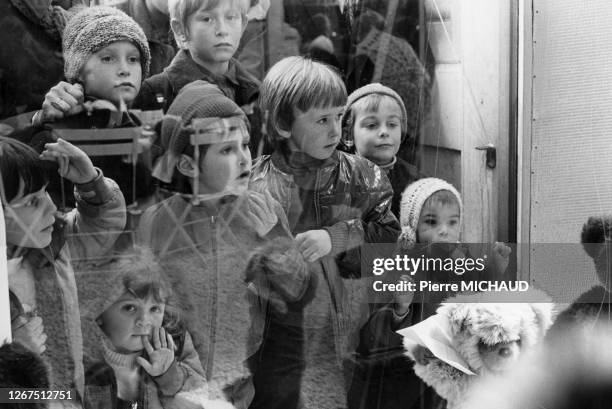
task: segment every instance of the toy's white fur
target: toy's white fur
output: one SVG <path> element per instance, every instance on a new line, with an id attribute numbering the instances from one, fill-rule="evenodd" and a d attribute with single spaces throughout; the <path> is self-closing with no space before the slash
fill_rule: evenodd
<path id="1" fill-rule="evenodd" d="M 552 323 L 552 304 L 547 295 L 535 290 L 525 293 L 477 293 L 461 294 L 449 299 L 438 308 L 437 313 L 447 316 L 451 325 L 452 343 L 458 354 L 465 359 L 476 376 L 466 374 L 438 359 L 432 359 L 425 365 L 415 362 L 414 369 L 416 374 L 427 384 L 433 387 L 440 396 L 447 400 L 449 409 L 460 409 L 476 383 L 487 377 L 495 376 L 500 373 L 486 366 L 479 351 L 479 344 L 494 346 L 520 340 L 521 355 L 541 340 Z M 405 354 L 414 360 L 413 351 L 407 350 Z M 534 302 L 520 302 L 527 299 Z"/>

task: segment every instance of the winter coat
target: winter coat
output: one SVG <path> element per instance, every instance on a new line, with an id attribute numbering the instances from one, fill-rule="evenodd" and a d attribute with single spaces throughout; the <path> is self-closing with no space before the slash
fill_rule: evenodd
<path id="1" fill-rule="evenodd" d="M 204 401 L 207 395 L 206 384 L 203 376 L 198 373 L 202 371 L 198 356 L 195 350 L 190 336 L 188 332 L 183 331 L 173 337 L 177 348 L 175 360 L 164 374 L 156 377 L 151 377 L 141 368 L 140 386 L 139 390 L 140 394 L 137 403 L 139 409 L 170 409 L 197 408 L 196 403 Z M 117 384 L 114 369 L 104 360 L 85 363 L 85 390 L 84 405 L 85 409 L 119 409 L 128 408 L 130 404 L 117 397 Z"/>
<path id="2" fill-rule="evenodd" d="M 61 35 L 65 21 L 71 14 L 58 6 L 50 7 L 51 0 L 5 0 L 0 2 L 0 65 L 0 119 L 39 109 L 48 90 L 64 78 L 64 64 L 62 52 Z M 41 7 L 45 1 L 50 4 Z M 74 5 L 79 1 L 73 0 Z"/>
<path id="3" fill-rule="evenodd" d="M 263 156 L 254 166 L 250 184 L 251 189 L 261 192 L 268 191 L 281 205 L 288 217 L 291 231 L 295 234 L 314 229 L 326 229 L 330 236 L 332 245 L 331 253 L 312 265 L 312 272 L 318 276 L 319 285 L 314 299 L 303 311 L 304 350 L 303 363 L 305 369 L 301 388 L 307 407 L 327 407 L 342 403 L 345 398 L 341 366 L 343 360 L 357 345 L 356 335 L 367 314 L 362 309 L 367 306 L 363 301 L 363 284 L 358 280 L 345 280 L 349 277 L 356 278 L 361 276 L 361 258 L 359 246 L 366 242 L 373 243 L 395 243 L 399 234 L 399 223 L 390 210 L 392 193 L 390 184 L 381 169 L 366 159 L 337 151 L 327 160 L 317 160 L 296 152 L 288 159 L 280 150 L 269 156 Z"/>
<path id="4" fill-rule="evenodd" d="M 177 194 L 148 209 L 141 218 L 138 236 L 141 243 L 149 246 L 158 254 L 183 310 L 185 326 L 191 335 L 212 390 L 210 398 L 218 398 L 221 390 L 237 408 L 248 407 L 253 394 L 249 371 L 246 366 L 246 359 L 256 351 L 261 342 L 267 304 L 248 294 L 245 281 L 245 270 L 249 256 L 255 247 L 277 237 L 291 238 L 282 209 L 269 196 L 249 192 L 241 196 L 225 196 L 218 204 L 203 202 L 195 206 L 186 198 Z"/>
<path id="5" fill-rule="evenodd" d="M 154 191 L 153 180 L 148 166 L 142 161 L 137 162 L 136 173 L 135 196 L 133 190 L 133 170 L 132 163 L 119 156 L 91 156 L 92 163 L 103 171 L 105 175 L 117 183 L 128 203 L 132 203 L 136 199 L 141 199 L 151 196 Z M 109 128 L 110 110 L 94 110 L 90 115 L 84 112 L 64 119 L 54 123 L 48 123 L 40 127 L 29 127 L 14 133 L 10 136 L 27 144 L 40 153 L 44 150 L 45 143 L 54 142 L 61 134 L 61 129 L 102 129 Z M 57 162 L 44 162 L 50 176 L 50 181 L 47 189 L 56 204 L 73 208 L 74 202 L 71 196 L 65 193 L 72 191 L 72 184 L 60 177 L 57 171 Z M 137 128 L 140 124 L 138 118 L 131 114 L 125 114 L 121 122 L 112 128 Z"/>
<path id="6" fill-rule="evenodd" d="M 148 78 L 143 83 L 138 96 L 134 102 L 133 106 L 143 110 L 154 110 L 161 109 L 165 113 L 168 109 L 182 88 L 189 83 L 198 80 L 203 80 L 218 86 L 225 96 L 231 99 L 245 111 L 251 125 L 251 134 L 250 148 L 255 157 L 261 138 L 260 134 L 261 122 L 260 116 L 253 105 L 259 96 L 259 88 L 260 82 L 243 68 L 237 60 L 232 59 L 229 63 L 228 71 L 222 76 L 213 74 L 204 68 L 196 64 L 187 50 L 180 49 L 169 66 L 164 69 L 161 73 Z"/>
<path id="7" fill-rule="evenodd" d="M 49 363 L 51 368 L 51 389 L 66 389 L 75 387 L 82 396 L 84 380 L 81 325 L 74 269 L 87 260 L 99 260 L 113 245 L 126 223 L 125 204 L 124 198 L 116 184 L 112 180 L 104 178 L 100 171 L 98 176 L 93 182 L 75 186 L 76 208 L 55 223 L 51 245 L 43 249 L 29 249 L 23 259 L 23 263 L 28 263 L 32 268 L 36 284 L 35 292 L 38 313 L 42 318 L 47 337 L 46 350 L 42 355 Z M 21 308 L 19 300 L 12 296 L 11 312 L 18 312 Z"/>
<path id="8" fill-rule="evenodd" d="M 176 53 L 176 49 L 169 26 L 169 17 L 168 20 L 168 32 L 162 33 L 154 28 L 145 0 L 133 0 L 129 1 L 125 0 L 111 5 L 124 12 L 135 20 L 143 30 L 147 38 L 151 56 L 151 61 L 149 73 L 150 76 L 160 73 L 167 67 L 168 67 Z"/>

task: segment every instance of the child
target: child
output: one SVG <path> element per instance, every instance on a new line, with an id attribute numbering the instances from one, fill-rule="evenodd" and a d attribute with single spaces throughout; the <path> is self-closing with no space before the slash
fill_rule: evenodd
<path id="1" fill-rule="evenodd" d="M 247 14 L 250 4 L 249 0 L 171 0 L 169 4 L 171 26 L 180 49 L 170 65 L 161 73 L 153 76 L 145 81 L 136 104 L 141 109 L 161 109 L 166 112 L 180 90 L 187 84 L 196 80 L 204 80 L 218 86 L 225 95 L 237 103 L 246 113 L 252 124 L 251 128 L 256 137 L 251 146 L 255 152 L 258 147 L 259 137 L 259 119 L 254 115 L 253 106 L 259 94 L 259 81 L 245 70 L 233 57 L 239 45 L 241 37 L 247 24 Z"/>
<path id="2" fill-rule="evenodd" d="M 63 218 L 56 216 L 56 208 L 46 191 L 47 181 L 46 171 L 37 153 L 26 145 L 10 138 L 0 138 L 0 168 L 1 182 L 0 191 L 6 227 L 9 265 L 9 282 L 13 339 L 49 360 L 52 372 L 51 388 L 65 390 L 76 387 L 82 395 L 83 388 L 82 341 L 75 279 L 71 259 L 91 259 L 103 255 L 113 244 L 126 221 L 124 198 L 115 183 L 103 177 L 99 169 L 94 168 L 90 160 L 81 150 L 62 140 L 46 145 L 41 158 L 59 162 L 62 175 L 75 184 L 75 196 L 77 207 Z"/>
<path id="3" fill-rule="evenodd" d="M 267 309 L 266 301 L 247 296 L 247 261 L 254 248 L 278 237 L 285 243 L 285 251 L 260 252 L 284 263 L 277 263 L 275 276 L 285 279 L 287 291 L 278 294 L 292 294 L 286 307 L 307 300 L 306 289 L 311 284 L 304 261 L 292 242 L 283 210 L 267 195 L 247 191 L 251 167 L 251 159 L 246 118 L 238 106 L 216 87 L 203 81 L 197 81 L 184 87 L 171 106 L 162 126 L 161 142 L 165 152 L 153 173 L 175 194 L 147 210 L 141 220 L 138 236 L 160 256 L 185 312 L 185 325 L 192 335 L 214 397 L 225 397 L 238 408 L 248 408 L 253 396 L 252 380 L 246 361 L 260 346 Z"/>
<path id="4" fill-rule="evenodd" d="M 361 330 L 360 341 L 353 362 L 355 366 L 354 376 L 349 389 L 349 408 L 419 408 L 424 401 L 427 408 L 439 399 L 432 389 L 428 389 L 413 372 L 412 365 L 403 355 L 402 337 L 394 331 L 417 323 L 435 313 L 438 303 L 447 297 L 450 293 L 429 293 L 430 297 L 423 299 L 419 293 L 415 304 L 412 303 L 415 294 L 408 292 L 394 292 L 391 300 L 374 311 Z M 442 248 L 433 244 L 437 243 L 458 244 L 461 228 L 462 202 L 459 192 L 449 183 L 437 178 L 423 178 L 409 185 L 402 194 L 400 222 L 402 226 L 402 233 L 399 239 L 400 249 L 417 258 L 422 254 L 431 257 L 444 257 L 455 251 L 455 247 Z M 433 273 L 418 272 L 418 279 L 447 283 L 456 282 L 461 278 L 450 272 L 437 271 Z M 411 279 L 402 275 L 401 280 L 407 281 Z"/>
<path id="5" fill-rule="evenodd" d="M 426 388 L 412 370 L 412 365 L 403 355 L 402 337 L 394 331 L 417 323 L 434 314 L 440 302 L 454 294 L 450 291 L 424 292 L 394 292 L 391 301 L 374 312 L 361 331 L 360 343 L 355 357 L 356 371 L 349 393 L 349 408 L 357 408 L 365 402 L 368 408 L 418 408 L 424 401 L 427 408 L 440 399 L 432 390 Z M 438 178 L 424 178 L 410 184 L 403 192 L 400 207 L 402 232 L 398 240 L 400 251 L 408 253 L 413 258 L 426 257 L 444 260 L 470 257 L 469 253 L 460 245 L 463 207 L 460 194 L 452 185 Z M 453 271 L 417 271 L 414 281 L 425 280 L 440 283 L 456 283 L 460 285 L 462 280 L 476 281 L 486 273 L 475 270 L 460 276 Z M 493 248 L 494 258 L 499 269 L 507 267 L 510 248 L 497 242 Z M 400 276 L 403 281 L 411 281 L 410 277 Z M 375 354 L 383 351 L 382 358 Z"/>
<path id="6" fill-rule="evenodd" d="M 94 128 L 99 129 L 133 127 L 140 125 L 138 119 L 126 112 L 138 94 L 143 77 L 147 75 L 150 63 L 150 55 L 147 40 L 141 28 L 126 14 L 114 8 L 101 6 L 86 8 L 72 17 L 64 29 L 63 44 L 65 65 L 64 71 L 67 82 L 82 85 L 87 103 L 94 107 L 100 105 L 106 108 L 71 115 L 60 121 L 40 127 L 28 128 L 18 133 L 14 136 L 41 152 L 45 143 L 54 141 L 58 132 L 61 136 L 61 129 L 73 129 Z M 125 161 L 117 156 L 100 156 L 93 159 L 94 164 L 99 167 L 110 177 L 118 183 L 123 193 L 131 202 L 135 199 L 148 197 L 152 192 L 152 187 L 150 173 L 142 163 L 138 164 L 134 181 L 131 161 Z M 71 186 L 62 186 L 59 178 L 53 178 L 49 190 L 57 204 L 66 200 L 61 190 L 70 192 Z M 104 105 L 98 100 L 105 100 L 111 103 Z M 69 199 L 66 205 L 73 205 Z"/>
<path id="7" fill-rule="evenodd" d="M 402 193 L 407 185 L 420 178 L 417 168 L 396 155 L 407 134 L 407 112 L 401 97 L 393 90 L 381 84 L 373 83 L 359 88 L 349 95 L 344 115 L 342 120 L 343 128 L 343 143 L 349 152 L 354 152 L 372 161 L 385 171 L 390 181 L 394 192 L 391 209 L 395 215 L 399 218 L 399 206 Z"/>
<path id="8" fill-rule="evenodd" d="M 199 358 L 193 346 L 189 332 L 184 330 L 179 319 L 179 311 L 174 307 L 171 289 L 164 279 L 160 266 L 148 250 L 136 247 L 133 253 L 124 255 L 102 271 L 83 275 L 79 281 L 80 301 L 82 305 L 86 360 L 85 385 L 85 408 L 107 407 L 114 409 L 129 407 L 155 407 L 160 408 L 189 407 L 188 401 L 203 401 L 207 398 L 206 384 Z"/>
<path id="9" fill-rule="evenodd" d="M 337 407 L 346 404 L 340 362 L 348 350 L 350 327 L 355 324 L 350 309 L 349 283 L 343 283 L 342 277 L 359 277 L 361 273 L 359 247 L 366 242 L 395 242 L 399 232 L 397 220 L 390 211 L 392 192 L 387 178 L 377 166 L 363 158 L 336 151 L 341 135 L 340 121 L 346 100 L 346 89 L 339 75 L 326 65 L 300 57 L 288 57 L 275 64 L 269 71 L 262 84 L 260 103 L 261 112 L 266 112 L 268 133 L 275 148 L 273 155 L 263 157 L 254 166 L 250 187 L 257 192 L 270 192 L 287 214 L 291 231 L 295 234 L 300 249 L 320 283 L 315 298 L 305 311 L 296 311 L 291 320 L 271 318 L 263 347 L 258 354 L 259 367 L 255 373 L 256 399 L 253 407 L 278 408 L 294 408 L 300 405 L 300 391 L 308 400 L 307 405 L 315 407 Z M 307 389 L 316 384 L 314 391 Z"/>

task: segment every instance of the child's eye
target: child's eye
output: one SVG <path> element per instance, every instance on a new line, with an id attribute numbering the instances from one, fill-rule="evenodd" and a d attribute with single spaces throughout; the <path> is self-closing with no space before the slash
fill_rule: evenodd
<path id="1" fill-rule="evenodd" d="M 39 198 L 35 196 L 36 197 L 32 197 L 26 204 L 26 206 L 36 207 L 37 206 L 39 202 Z"/>
<path id="2" fill-rule="evenodd" d="M 128 58 L 128 62 L 132 64 L 140 63 L 140 58 L 136 56 L 131 56 L 129 57 Z"/>
<path id="3" fill-rule="evenodd" d="M 377 128 L 377 124 L 375 123 L 367 123 L 366 125 L 365 123 L 365 128 L 371 130 L 372 130 Z"/>
<path id="4" fill-rule="evenodd" d="M 126 304 L 122 307 L 122 311 L 123 310 L 127 312 L 134 312 L 138 309 L 137 308 L 134 304 Z"/>
<path id="5" fill-rule="evenodd" d="M 233 151 L 233 147 L 232 146 L 228 146 L 226 147 L 221 150 L 221 154 L 225 154 L 225 155 L 229 154 Z"/>
<path id="6" fill-rule="evenodd" d="M 214 22 L 214 18 L 211 16 L 204 15 L 206 16 L 200 16 L 200 21 L 204 22 L 205 23 L 209 24 L 213 22 Z"/>
<path id="7" fill-rule="evenodd" d="M 328 118 L 326 117 L 320 119 L 316 122 L 319 124 L 326 124 L 328 122 Z"/>
<path id="8" fill-rule="evenodd" d="M 437 222 L 436 219 L 430 218 L 426 218 L 428 219 L 425 219 L 424 223 L 430 226 L 432 226 L 436 225 Z"/>
<path id="9" fill-rule="evenodd" d="M 458 224 L 458 220 L 452 220 L 448 223 L 450 224 L 448 225 L 455 226 Z"/>
<path id="10" fill-rule="evenodd" d="M 388 125 L 388 127 L 393 129 L 398 127 L 399 125 L 398 123 L 394 122 L 390 122 Z"/>
<path id="11" fill-rule="evenodd" d="M 100 57 L 100 60 L 103 62 L 111 62 L 113 61 L 113 57 L 108 55 L 104 55 Z"/>
<path id="12" fill-rule="evenodd" d="M 226 16 L 227 19 L 230 20 L 236 20 L 241 18 L 241 15 L 239 13 L 235 13 L 236 12 L 232 13 L 228 13 Z"/>
<path id="13" fill-rule="evenodd" d="M 150 311 L 154 313 L 161 313 L 162 309 L 161 306 L 157 305 L 151 307 Z"/>

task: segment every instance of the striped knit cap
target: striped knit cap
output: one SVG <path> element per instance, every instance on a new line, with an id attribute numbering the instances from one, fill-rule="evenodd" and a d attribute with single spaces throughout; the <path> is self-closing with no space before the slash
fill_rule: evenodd
<path id="1" fill-rule="evenodd" d="M 103 48 L 115 42 L 122 41 L 129 41 L 138 47 L 141 55 L 142 79 L 148 76 L 151 57 L 147 39 L 142 29 L 133 19 L 123 12 L 115 8 L 100 6 L 96 6 L 84 9 L 76 14 L 68 21 L 63 34 L 64 73 L 67 81 L 72 82 L 76 81 L 82 68 L 93 54 Z"/>
<path id="2" fill-rule="evenodd" d="M 343 142 L 347 147 L 351 147 L 354 145 L 353 136 L 353 129 L 347 129 L 347 122 L 354 104 L 359 100 L 373 94 L 384 95 L 393 98 L 397 103 L 400 108 L 402 116 L 401 121 L 402 139 L 404 138 L 407 132 L 407 120 L 408 118 L 406 108 L 402 99 L 399 94 L 392 89 L 379 83 L 371 83 L 357 89 L 348 96 L 347 102 L 341 121 L 343 132 Z"/>
<path id="3" fill-rule="evenodd" d="M 460 217 L 462 220 L 463 211 L 461 195 L 452 185 L 445 181 L 437 178 L 424 178 L 414 182 L 407 186 L 402 195 L 400 206 L 400 221 L 402 232 L 398 240 L 401 248 L 405 250 L 410 250 L 415 244 L 417 239 L 416 235 L 419 220 L 423 205 L 434 193 L 444 190 L 450 191 L 456 198 L 460 208 Z"/>

